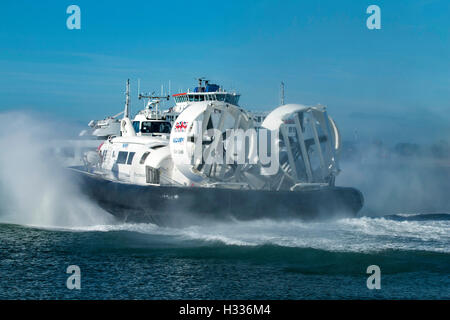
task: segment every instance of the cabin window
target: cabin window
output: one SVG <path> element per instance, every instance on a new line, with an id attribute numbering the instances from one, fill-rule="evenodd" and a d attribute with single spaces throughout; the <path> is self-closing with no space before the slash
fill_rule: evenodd
<path id="1" fill-rule="evenodd" d="M 232 104 L 237 105 L 238 100 L 238 96 L 228 95 L 228 93 L 225 97 L 225 101 Z"/>
<path id="2" fill-rule="evenodd" d="M 141 132 L 144 133 L 170 133 L 171 129 L 171 125 L 170 122 L 154 121 L 146 121 L 142 122 L 142 127 Z"/>
<path id="3" fill-rule="evenodd" d="M 217 96 L 217 100 L 220 101 L 224 101 L 225 100 L 225 96 L 222 94 L 218 94 Z"/>
<path id="4" fill-rule="evenodd" d="M 200 95 L 199 97 L 199 101 L 204 101 L 205 100 L 205 96 L 204 95 Z"/>
<path id="5" fill-rule="evenodd" d="M 118 154 L 118 155 L 116 163 L 119 164 L 125 164 L 126 162 L 128 153 L 126 152 L 120 151 Z"/>
<path id="6" fill-rule="evenodd" d="M 132 162 L 135 154 L 135 152 L 130 152 L 128 156 L 127 164 L 130 165 L 131 165 Z"/>
<path id="7" fill-rule="evenodd" d="M 148 156 L 150 153 L 151 152 L 145 152 L 142 156 L 139 163 L 142 165 L 146 160 Z"/>
<path id="8" fill-rule="evenodd" d="M 189 101 L 192 101 L 190 102 L 194 101 L 194 98 L 191 94 L 189 97 Z"/>
<path id="9" fill-rule="evenodd" d="M 133 121 L 133 127 L 135 132 L 138 133 L 140 132 L 140 121 Z"/>

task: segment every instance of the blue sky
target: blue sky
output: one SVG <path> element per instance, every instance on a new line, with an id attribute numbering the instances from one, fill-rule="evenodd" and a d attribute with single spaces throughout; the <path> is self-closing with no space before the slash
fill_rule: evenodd
<path id="1" fill-rule="evenodd" d="M 170 79 L 173 92 L 193 86 L 195 77 L 204 76 L 242 93 L 241 106 L 254 110 L 274 108 L 279 103 L 279 81 L 285 81 L 287 102 L 309 104 L 321 103 L 327 106 L 347 137 L 356 129 L 367 139 L 408 140 L 411 134 L 423 140 L 440 138 L 450 140 L 450 2 L 446 0 L 402 1 L 215 1 L 39 1 L 3 0 L 0 5 L 0 111 L 27 110 L 84 121 L 118 113 L 123 108 L 125 79 L 131 78 L 133 93 L 140 77 L 142 91 L 159 91 L 162 83 L 166 85 Z M 366 26 L 366 7 L 376 3 L 381 9 L 382 30 L 368 30 Z M 67 30 L 66 25 L 66 7 L 76 3 L 81 9 L 81 30 Z M 135 95 L 131 102 L 137 108 Z"/>

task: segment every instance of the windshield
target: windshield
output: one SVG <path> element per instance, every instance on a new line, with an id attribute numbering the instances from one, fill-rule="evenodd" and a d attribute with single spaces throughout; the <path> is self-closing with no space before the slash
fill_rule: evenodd
<path id="1" fill-rule="evenodd" d="M 171 125 L 169 122 L 153 121 L 144 121 L 143 123 L 142 121 L 141 133 L 170 133 L 171 129 Z"/>

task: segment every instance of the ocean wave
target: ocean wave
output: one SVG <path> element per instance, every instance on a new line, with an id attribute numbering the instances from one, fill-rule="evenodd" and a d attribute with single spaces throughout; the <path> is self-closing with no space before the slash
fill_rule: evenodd
<path id="1" fill-rule="evenodd" d="M 79 232 L 130 232 L 170 238 L 172 242 L 182 243 L 186 241 L 196 242 L 204 245 L 220 243 L 224 245 L 241 246 L 253 246 L 272 245 L 286 247 L 308 248 L 331 251 L 352 252 L 377 252 L 385 250 L 414 250 L 450 253 L 450 220 L 444 219 L 409 219 L 399 220 L 388 216 L 378 218 L 366 217 L 341 219 L 332 221 L 310 222 L 305 222 L 297 220 L 283 221 L 275 221 L 267 219 L 251 221 L 239 221 L 201 225 L 197 225 L 181 228 L 162 227 L 152 224 L 128 224 L 128 223 L 82 227 L 63 228 L 64 230 Z"/>

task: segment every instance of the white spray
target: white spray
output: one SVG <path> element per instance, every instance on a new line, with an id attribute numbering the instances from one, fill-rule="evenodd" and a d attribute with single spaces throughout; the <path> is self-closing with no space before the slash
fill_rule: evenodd
<path id="1" fill-rule="evenodd" d="M 0 114 L 0 221 L 4 222 L 49 227 L 67 227 L 106 224 L 114 221 L 112 217 L 82 196 L 77 187 L 67 176 L 65 170 L 59 166 L 49 149 L 50 141 L 52 134 L 49 122 L 18 112 Z M 65 130 L 64 124 L 59 126 L 58 130 Z"/>

